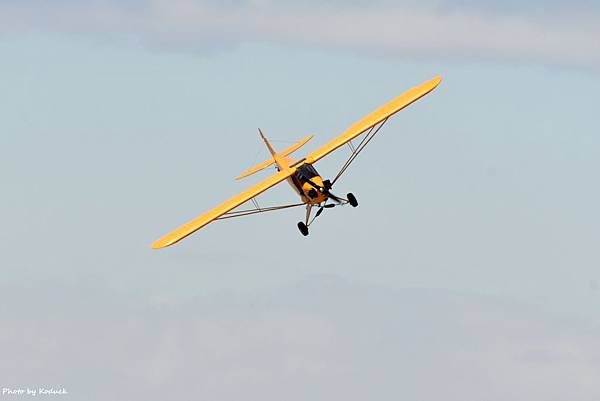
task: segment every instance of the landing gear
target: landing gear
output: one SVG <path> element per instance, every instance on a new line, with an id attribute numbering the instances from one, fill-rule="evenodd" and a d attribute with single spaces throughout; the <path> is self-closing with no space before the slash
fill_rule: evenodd
<path id="1" fill-rule="evenodd" d="M 313 205 L 311 204 L 307 204 L 306 209 L 306 215 L 305 222 L 300 222 L 297 224 L 298 228 L 303 236 L 307 236 L 309 233 L 308 227 L 311 223 L 310 218 Z"/>
<path id="2" fill-rule="evenodd" d="M 327 204 L 326 202 L 315 206 L 319 206 L 319 207 L 315 215 L 311 218 L 312 207 L 316 205 L 311 204 L 307 204 L 306 209 L 306 218 L 305 222 L 298 222 L 297 226 L 299 230 L 303 236 L 308 236 L 309 232 L 309 227 L 319 215 L 323 212 L 325 208 L 332 208 L 336 206 L 341 205 L 349 204 L 353 207 L 358 207 L 358 202 L 356 198 L 352 193 L 347 193 L 347 199 L 339 198 L 335 198 L 330 194 L 328 194 L 330 198 L 335 200 L 338 203 L 331 203 Z"/>
<path id="3" fill-rule="evenodd" d="M 348 193 L 347 196 L 348 203 L 353 207 L 357 207 L 358 205 L 357 199 L 356 198 L 352 193 Z"/>
<path id="4" fill-rule="evenodd" d="M 303 236 L 307 236 L 309 233 L 307 225 L 303 222 L 299 222 L 297 225 L 299 229 Z"/>

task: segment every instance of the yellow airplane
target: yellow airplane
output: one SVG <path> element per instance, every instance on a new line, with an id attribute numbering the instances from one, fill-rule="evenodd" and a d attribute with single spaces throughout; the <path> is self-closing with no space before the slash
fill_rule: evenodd
<path id="1" fill-rule="evenodd" d="M 379 131 L 391 116 L 434 90 L 441 81 L 441 77 L 436 77 L 405 92 L 349 127 L 344 133 L 305 157 L 297 161 L 288 156 L 307 143 L 313 136 L 308 136 L 281 153 L 277 153 L 259 129 L 260 134 L 272 156 L 270 159 L 248 170 L 235 179 L 239 179 L 249 176 L 274 164 L 278 172 L 266 179 L 159 239 L 152 244 L 153 249 L 164 248 L 174 244 L 214 221 L 306 205 L 306 217 L 304 222 L 299 222 L 298 227 L 303 236 L 308 235 L 308 228 L 324 209 L 346 204 L 356 207 L 358 203 L 355 196 L 350 192 L 344 199 L 331 193 L 331 188 L 357 156 Z M 263 208 L 259 206 L 255 197 L 286 179 L 300 197 L 301 203 Z M 333 180 L 324 180 L 312 165 L 344 144 L 348 144 L 352 152 L 350 157 Z M 251 199 L 255 207 L 251 209 L 232 211 Z M 356 147 L 351 141 L 366 132 L 366 134 Z M 316 214 L 311 218 L 313 207 L 318 207 Z M 335 203 L 327 203 L 330 199 Z"/>

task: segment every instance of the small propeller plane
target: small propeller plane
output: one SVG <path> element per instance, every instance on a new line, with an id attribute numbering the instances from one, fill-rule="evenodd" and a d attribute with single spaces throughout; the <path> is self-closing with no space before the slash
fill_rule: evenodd
<path id="1" fill-rule="evenodd" d="M 357 198 L 351 193 L 347 193 L 346 198 L 334 195 L 331 191 L 333 186 L 363 149 L 380 130 L 391 116 L 433 91 L 441 81 L 441 77 L 436 77 L 407 91 L 384 105 L 351 126 L 342 134 L 325 145 L 297 161 L 288 156 L 308 142 L 313 136 L 308 136 L 282 152 L 277 153 L 259 128 L 259 132 L 272 157 L 266 161 L 248 170 L 235 179 L 241 179 L 256 173 L 274 164 L 278 172 L 154 242 L 151 248 L 156 249 L 164 248 L 174 244 L 214 221 L 301 206 L 306 206 L 306 219 L 296 224 L 302 235 L 307 236 L 312 222 L 327 208 L 348 204 L 354 207 L 358 206 Z M 300 197 L 301 203 L 261 208 L 255 198 L 262 193 L 286 180 Z M 351 155 L 335 177 L 331 180 L 322 178 L 313 165 L 319 160 L 346 144 L 351 148 Z M 233 210 L 251 200 L 255 208 L 241 210 Z M 352 140 L 366 133 L 357 146 L 353 144 Z M 313 208 L 318 209 L 312 217 Z"/>

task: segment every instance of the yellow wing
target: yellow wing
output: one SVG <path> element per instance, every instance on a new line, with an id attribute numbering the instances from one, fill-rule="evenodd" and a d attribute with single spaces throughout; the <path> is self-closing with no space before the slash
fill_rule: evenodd
<path id="1" fill-rule="evenodd" d="M 156 241 L 152 245 L 152 249 L 158 249 L 170 246 L 198 230 L 228 212 L 288 178 L 295 172 L 296 168 L 289 168 L 279 172 L 227 201 L 168 234 Z"/>
<path id="2" fill-rule="evenodd" d="M 306 158 L 306 163 L 312 164 L 363 133 L 381 122 L 414 102 L 429 93 L 438 86 L 441 81 L 441 77 L 437 77 L 407 91 L 365 117 L 350 127 L 342 134 L 322 147 L 311 153 Z"/>

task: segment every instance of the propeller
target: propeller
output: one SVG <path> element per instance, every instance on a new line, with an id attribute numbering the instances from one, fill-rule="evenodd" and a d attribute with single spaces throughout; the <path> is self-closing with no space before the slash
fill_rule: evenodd
<path id="1" fill-rule="evenodd" d="M 324 187 L 321 187 L 310 179 L 306 180 L 312 187 L 326 195 L 329 198 L 335 201 L 337 205 L 342 204 L 343 200 L 336 196 L 330 192 L 332 185 L 330 180 L 323 180 Z M 325 203 L 318 209 L 315 215 L 314 219 L 321 215 L 325 208 L 332 208 L 336 206 L 336 204 L 329 204 Z"/>
<path id="2" fill-rule="evenodd" d="M 343 203 L 342 202 L 342 199 L 331 193 L 330 190 L 332 187 L 331 181 L 329 180 L 324 180 L 323 182 L 324 186 L 322 187 L 321 187 L 315 183 L 310 179 L 308 179 L 307 182 L 316 189 L 325 194 L 329 198 L 330 198 L 339 204 Z"/>

